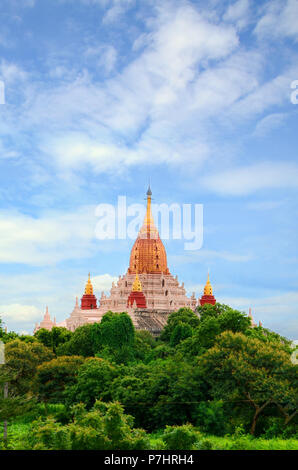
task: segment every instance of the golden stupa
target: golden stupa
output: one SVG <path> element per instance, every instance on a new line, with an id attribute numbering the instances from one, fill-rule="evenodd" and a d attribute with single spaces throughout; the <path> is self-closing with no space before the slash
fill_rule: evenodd
<path id="1" fill-rule="evenodd" d="M 212 296 L 213 294 L 212 288 L 209 275 L 209 271 L 208 274 L 208 278 L 206 284 L 204 288 L 204 295 L 207 295 Z"/>
<path id="2" fill-rule="evenodd" d="M 85 287 L 85 295 L 93 295 L 93 288 L 90 277 L 90 272 L 89 275 L 88 280 Z"/>
<path id="3" fill-rule="evenodd" d="M 137 272 L 136 275 L 132 288 L 132 292 L 142 292 L 142 285 L 139 279 L 138 274 Z"/>

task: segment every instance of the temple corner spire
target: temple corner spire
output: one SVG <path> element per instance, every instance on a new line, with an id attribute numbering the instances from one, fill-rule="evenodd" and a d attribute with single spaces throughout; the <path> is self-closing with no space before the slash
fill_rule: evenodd
<path id="1" fill-rule="evenodd" d="M 206 284 L 204 288 L 204 294 L 201 298 L 199 302 L 200 302 L 200 305 L 204 305 L 204 304 L 208 303 L 212 305 L 215 305 L 216 301 L 215 297 L 213 295 L 213 291 L 212 286 L 210 280 L 209 269 L 208 271 L 208 275 Z"/>

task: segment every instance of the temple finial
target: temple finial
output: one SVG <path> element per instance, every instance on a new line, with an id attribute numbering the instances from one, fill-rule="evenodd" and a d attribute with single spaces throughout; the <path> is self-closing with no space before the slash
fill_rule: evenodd
<path id="1" fill-rule="evenodd" d="M 149 178 L 149 183 L 147 192 L 147 196 L 151 197 L 152 195 L 151 187 L 150 183 L 150 179 Z"/>
<path id="2" fill-rule="evenodd" d="M 136 270 L 136 274 L 134 282 L 132 288 L 132 292 L 142 292 L 142 286 L 138 276 L 138 272 Z"/>
<path id="3" fill-rule="evenodd" d="M 44 320 L 49 320 L 50 318 L 49 309 L 48 311 L 48 306 L 46 306 L 46 312 L 45 310 Z"/>
<path id="4" fill-rule="evenodd" d="M 88 281 L 87 281 L 85 289 L 85 294 L 88 295 L 93 295 L 93 287 L 91 282 L 90 273 L 89 274 Z"/>
<path id="5" fill-rule="evenodd" d="M 208 271 L 208 276 L 206 284 L 204 290 L 204 295 L 213 295 L 212 291 L 212 287 L 210 282 L 209 269 Z"/>

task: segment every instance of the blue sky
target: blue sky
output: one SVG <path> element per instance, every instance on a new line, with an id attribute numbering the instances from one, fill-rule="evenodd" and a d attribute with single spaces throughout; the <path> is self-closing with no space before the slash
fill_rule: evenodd
<path id="1" fill-rule="evenodd" d="M 93 209 L 100 203 L 116 204 L 119 195 L 126 195 L 128 203 L 143 203 L 149 176 L 156 203 L 204 204 L 204 245 L 194 254 L 183 250 L 183 241 L 165 241 L 170 271 L 184 282 L 188 292 L 200 296 L 209 267 L 217 300 L 246 311 L 251 307 L 256 320 L 292 339 L 298 339 L 297 214 L 298 171 L 297 152 L 298 106 L 291 102 L 291 83 L 298 78 L 298 0 L 239 1 L 108 0 L 1 0 L 0 11 L 2 19 L 0 33 L 0 77 L 5 85 L 6 103 L 0 106 L 0 311 L 10 329 L 31 332 L 47 306 L 60 322 L 71 313 L 76 295 L 81 295 L 90 270 L 98 293 L 109 289 L 111 282 L 127 269 L 132 241 L 98 241 L 94 234 L 96 219 Z"/>

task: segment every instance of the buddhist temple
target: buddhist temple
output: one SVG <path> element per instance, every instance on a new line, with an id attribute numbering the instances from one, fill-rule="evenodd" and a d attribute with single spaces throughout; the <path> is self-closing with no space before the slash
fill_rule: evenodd
<path id="1" fill-rule="evenodd" d="M 79 326 L 87 323 L 100 322 L 103 315 L 109 310 L 120 313 L 126 311 L 131 317 L 137 329 L 148 329 L 154 333 L 160 332 L 167 321 L 168 315 L 182 307 L 188 307 L 195 310 L 198 304 L 194 293 L 190 298 L 186 296 L 186 291 L 184 287 L 184 283 L 180 284 L 177 277 L 171 274 L 168 267 L 166 251 L 153 219 L 151 206 L 152 192 L 149 185 L 147 193 L 147 206 L 144 220 L 130 254 L 129 266 L 126 274 L 119 276 L 117 284 L 113 283 L 108 297 L 103 291 L 97 307 L 97 300 L 93 293 L 93 289 L 90 277 L 87 283 L 84 296 L 81 301 L 81 308 L 77 303 L 70 317 L 66 320 L 67 328 L 73 331 Z"/>
<path id="2" fill-rule="evenodd" d="M 56 327 L 56 321 L 55 317 L 53 321 L 52 322 L 49 312 L 48 307 L 46 307 L 46 309 L 43 320 L 39 323 L 41 324 L 36 323 L 35 326 L 34 333 L 40 329 L 44 329 L 51 330 L 55 325 Z"/>
<path id="3" fill-rule="evenodd" d="M 204 290 L 204 294 L 200 300 L 195 297 L 195 293 L 188 297 L 185 290 L 184 283 L 180 284 L 177 276 L 173 276 L 168 267 L 166 250 L 154 222 L 151 205 L 152 193 L 150 185 L 147 192 L 147 205 L 145 217 L 135 242 L 131 250 L 128 269 L 124 275 L 120 275 L 116 284 L 113 282 L 108 296 L 103 292 L 98 300 L 95 295 L 90 274 L 86 283 L 84 294 L 81 299 L 80 305 L 77 297 L 74 308 L 69 317 L 56 326 L 64 326 L 72 331 L 81 326 L 89 323 L 100 322 L 104 314 L 109 311 L 118 312 L 127 312 L 131 317 L 136 329 L 147 329 L 153 334 L 158 335 L 166 324 L 169 314 L 183 307 L 187 307 L 195 311 L 197 306 L 207 303 L 214 305 L 216 301 L 212 292 L 209 276 Z M 51 329 L 56 323 L 52 322 L 47 311 L 43 321 L 35 327 L 35 331 L 41 328 Z"/>

